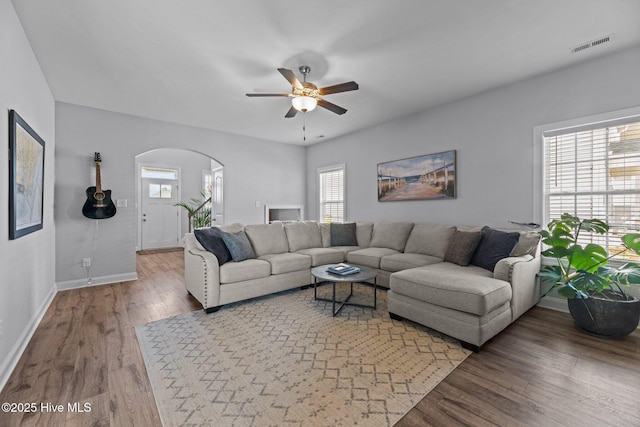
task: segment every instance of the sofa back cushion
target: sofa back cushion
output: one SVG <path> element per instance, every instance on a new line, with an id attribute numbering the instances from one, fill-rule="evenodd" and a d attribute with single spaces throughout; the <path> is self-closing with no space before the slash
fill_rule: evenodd
<path id="1" fill-rule="evenodd" d="M 402 252 L 413 227 L 413 223 L 407 222 L 376 222 L 373 226 L 373 233 L 369 247 L 387 248 Z"/>
<path id="2" fill-rule="evenodd" d="M 247 225 L 244 230 L 254 250 L 257 257 L 268 254 L 276 254 L 290 251 L 285 230 L 282 223 L 274 223 L 272 224 L 261 224 Z"/>
<path id="3" fill-rule="evenodd" d="M 358 244 L 358 246 L 363 247 L 367 247 L 371 246 L 371 239 L 372 239 L 374 223 L 366 222 L 356 222 L 356 233 Z"/>
<path id="4" fill-rule="evenodd" d="M 316 248 L 322 248 L 322 239 L 320 229 L 318 223 L 309 221 L 286 223 L 284 226 L 288 242 L 289 250 L 293 252 L 303 249 Z"/>
<path id="5" fill-rule="evenodd" d="M 446 252 L 451 238 L 456 230 L 456 226 L 449 226 L 433 224 L 415 224 L 407 241 L 404 252 L 409 253 L 419 254 L 432 256 L 440 258 L 444 258 Z"/>

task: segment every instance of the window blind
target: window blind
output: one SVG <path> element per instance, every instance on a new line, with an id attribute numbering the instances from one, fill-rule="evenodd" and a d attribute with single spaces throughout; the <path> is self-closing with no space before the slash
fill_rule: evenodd
<path id="1" fill-rule="evenodd" d="M 319 190 L 320 198 L 319 203 L 320 207 L 319 220 L 328 223 L 335 222 L 340 223 L 344 222 L 344 167 L 338 167 L 330 170 L 325 169 L 319 172 Z"/>
<path id="2" fill-rule="evenodd" d="M 621 252 L 620 238 L 623 234 L 640 231 L 640 122 L 622 123 L 617 122 L 591 129 L 567 130 L 562 133 L 555 132 L 544 135 L 545 177 L 544 189 L 545 195 L 545 216 L 547 221 L 560 218 L 563 213 L 570 213 L 583 219 L 590 218 L 597 218 L 607 222 L 610 226 L 609 234 L 600 236 L 587 233 L 580 233 L 580 244 L 586 244 L 592 242 L 602 245 L 611 253 Z M 626 259 L 638 259 L 634 254 L 624 253 L 619 256 Z"/>

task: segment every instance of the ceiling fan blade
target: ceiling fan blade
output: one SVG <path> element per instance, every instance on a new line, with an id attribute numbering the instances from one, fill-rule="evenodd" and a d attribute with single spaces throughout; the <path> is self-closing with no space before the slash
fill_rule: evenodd
<path id="1" fill-rule="evenodd" d="M 290 118 L 294 117 L 297 113 L 299 111 L 292 106 L 289 110 L 284 117 L 286 118 Z"/>
<path id="2" fill-rule="evenodd" d="M 349 91 L 360 89 L 358 85 L 355 81 L 352 81 L 321 88 L 318 89 L 318 93 L 321 95 L 324 95 Z"/>
<path id="3" fill-rule="evenodd" d="M 247 93 L 246 96 L 251 97 L 287 97 L 291 94 L 285 93 L 286 94 L 266 93 Z"/>
<path id="4" fill-rule="evenodd" d="M 294 72 L 291 70 L 283 68 L 278 68 L 278 70 L 289 82 L 292 86 L 293 87 L 297 89 L 303 89 L 302 85 L 297 78 Z"/>
<path id="5" fill-rule="evenodd" d="M 318 99 L 317 101 L 317 105 L 327 109 L 337 114 L 341 115 L 347 112 L 347 110 L 337 105 L 327 101 L 323 99 Z"/>

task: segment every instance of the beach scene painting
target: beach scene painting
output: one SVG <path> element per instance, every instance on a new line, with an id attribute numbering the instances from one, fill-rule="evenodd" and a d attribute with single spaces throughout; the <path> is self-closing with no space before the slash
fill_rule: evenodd
<path id="1" fill-rule="evenodd" d="M 378 201 L 382 202 L 391 201 L 451 199 L 456 198 L 456 150 L 425 155 L 378 164 L 377 169 Z"/>

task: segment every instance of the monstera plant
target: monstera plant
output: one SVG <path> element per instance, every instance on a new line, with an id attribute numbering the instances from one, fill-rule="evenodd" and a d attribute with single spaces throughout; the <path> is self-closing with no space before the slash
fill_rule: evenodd
<path id="1" fill-rule="evenodd" d="M 579 242 L 581 233 L 593 233 L 603 235 L 609 231 L 609 225 L 600 219 L 583 219 L 565 212 L 560 219 L 551 221 L 548 225 L 548 229 L 540 232 L 541 238 L 546 247 L 542 255 L 556 259 L 555 263 L 542 269 L 540 276 L 544 282 L 553 284 L 549 290 L 556 289 L 558 295 L 568 298 L 568 306 L 577 328 L 594 335 L 618 338 L 626 336 L 637 328 L 640 318 L 640 300 L 624 291 L 630 287 L 640 285 L 640 265 L 633 263 L 621 263 L 617 262 L 618 266 L 608 265 L 611 259 L 625 253 L 640 255 L 640 234 L 626 234 L 621 237 L 620 249 L 611 255 L 605 248 L 593 242 L 582 246 Z"/>

